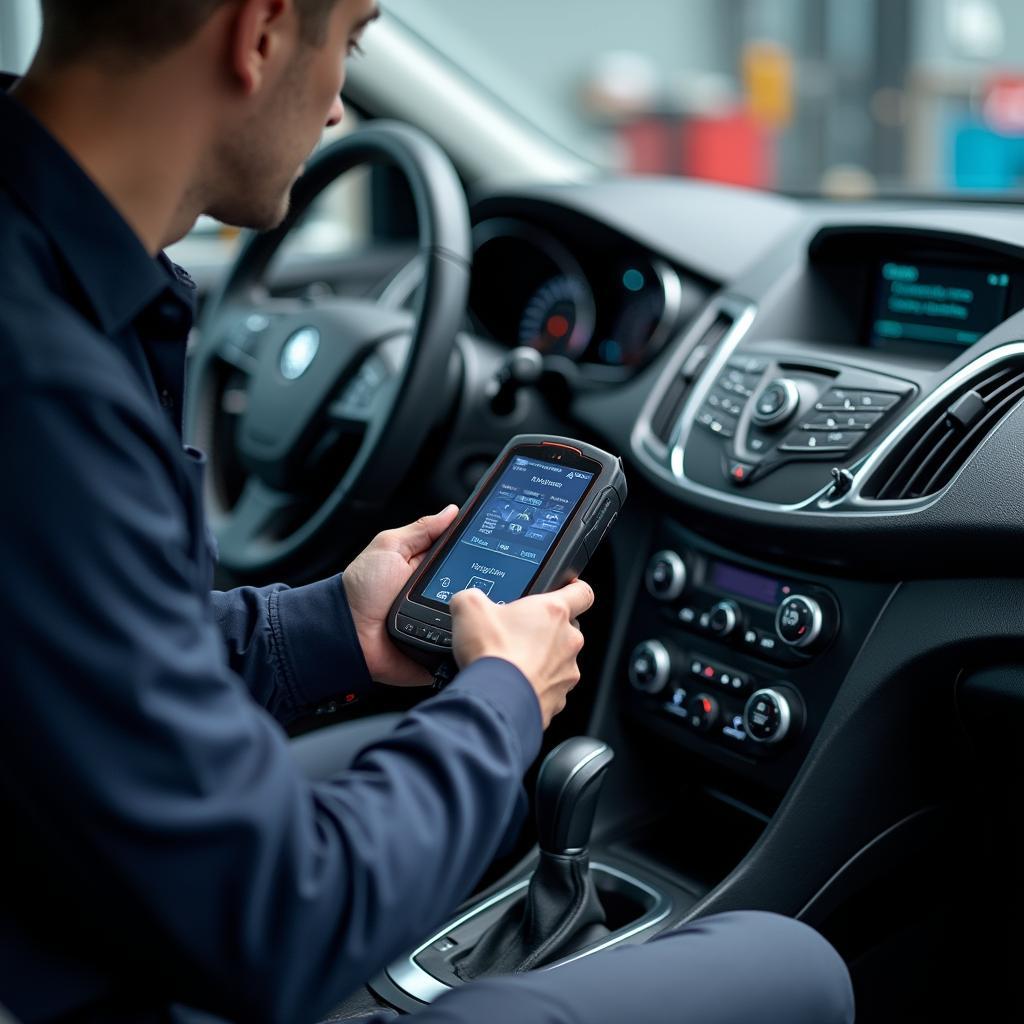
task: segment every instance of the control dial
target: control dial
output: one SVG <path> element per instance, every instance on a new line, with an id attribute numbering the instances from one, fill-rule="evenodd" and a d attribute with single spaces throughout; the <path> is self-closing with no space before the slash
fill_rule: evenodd
<path id="1" fill-rule="evenodd" d="M 761 427 L 770 428 L 780 426 L 790 419 L 800 404 L 800 394 L 795 382 L 785 378 L 776 378 L 765 387 L 756 399 L 752 415 L 753 422 Z"/>
<path id="2" fill-rule="evenodd" d="M 697 731 L 704 732 L 710 730 L 719 717 L 720 707 L 716 698 L 706 693 L 699 693 L 688 702 L 687 707 L 690 725 Z"/>
<path id="3" fill-rule="evenodd" d="M 820 603 L 813 598 L 802 595 L 791 595 L 780 604 L 776 616 L 776 631 L 782 642 L 792 647 L 803 649 L 811 646 L 821 638 L 824 626 L 824 615 Z"/>
<path id="4" fill-rule="evenodd" d="M 782 742 L 791 731 L 796 723 L 797 714 L 794 704 L 786 694 L 776 689 L 763 689 L 756 691 L 749 699 L 743 711 L 743 726 L 748 736 L 756 742 L 770 745 Z"/>
<path id="5" fill-rule="evenodd" d="M 664 643 L 658 640 L 648 640 L 637 645 L 630 655 L 628 672 L 630 681 L 634 688 L 642 692 L 654 695 L 661 692 L 669 682 L 672 674 L 672 659 L 668 649 Z"/>
<path id="6" fill-rule="evenodd" d="M 645 579 L 648 592 L 657 599 L 667 601 L 675 600 L 686 587 L 688 575 L 685 562 L 675 551 L 663 550 L 651 557 L 646 570 Z"/>
<path id="7" fill-rule="evenodd" d="M 735 601 L 725 600 L 713 606 L 709 611 L 708 626 L 710 631 L 723 638 L 732 635 L 740 624 L 741 620 L 741 610 Z"/>

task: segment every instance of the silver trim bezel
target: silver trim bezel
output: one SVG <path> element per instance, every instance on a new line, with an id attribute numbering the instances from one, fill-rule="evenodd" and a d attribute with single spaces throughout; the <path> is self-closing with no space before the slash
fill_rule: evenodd
<path id="1" fill-rule="evenodd" d="M 528 886 L 530 881 L 528 877 L 504 889 L 470 910 L 434 934 L 406 957 L 387 967 L 385 973 L 389 980 L 405 993 L 420 1002 L 428 1004 L 453 989 L 432 976 L 415 962 L 416 957 L 447 934 L 496 904 Z M 620 934 L 610 936 L 608 940 L 592 948 L 565 958 L 539 969 L 551 970 L 622 943 L 648 929 L 657 926 L 669 916 L 671 905 L 668 897 L 631 875 L 599 862 L 591 864 L 591 871 L 606 874 L 632 885 L 652 898 L 654 905 L 643 917 Z"/>
<path id="2" fill-rule="evenodd" d="M 664 690 L 671 677 L 671 657 L 663 642 L 656 640 L 647 640 L 637 645 L 630 654 L 628 673 L 631 685 L 638 691 L 652 695 L 656 695 Z M 633 662 L 637 654 L 644 649 L 651 653 L 655 662 L 656 674 L 649 684 L 641 684 L 635 679 L 633 669 Z"/>
<path id="3" fill-rule="evenodd" d="M 645 586 L 649 595 L 659 601 L 668 602 L 676 600 L 684 591 L 688 582 L 688 571 L 684 560 L 678 553 L 670 549 L 664 549 L 651 556 L 645 570 Z M 663 594 L 655 592 L 652 586 L 652 579 L 653 565 L 659 561 L 665 561 L 670 565 L 673 575 L 673 581 L 670 589 Z"/>

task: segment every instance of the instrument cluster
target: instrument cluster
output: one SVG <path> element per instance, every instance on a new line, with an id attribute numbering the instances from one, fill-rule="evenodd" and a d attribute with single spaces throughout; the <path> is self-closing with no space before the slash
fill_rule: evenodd
<path id="1" fill-rule="evenodd" d="M 470 308 L 476 329 L 512 347 L 529 346 L 548 356 L 561 356 L 579 364 L 606 368 L 624 375 L 646 363 L 707 298 L 704 286 L 679 274 L 671 265 L 631 244 L 593 244 L 591 239 L 575 239 L 572 248 L 551 232 L 519 218 L 497 217 L 480 222 L 474 231 L 475 253 Z"/>

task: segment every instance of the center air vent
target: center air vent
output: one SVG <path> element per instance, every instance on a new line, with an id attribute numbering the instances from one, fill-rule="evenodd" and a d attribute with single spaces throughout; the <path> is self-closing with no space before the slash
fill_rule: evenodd
<path id="1" fill-rule="evenodd" d="M 900 441 L 869 479 L 862 493 L 864 497 L 879 500 L 909 500 L 934 494 L 947 485 L 1003 417 L 1024 397 L 1024 360 L 1018 358 L 988 369 L 955 390 L 946 401 L 928 412 Z"/>
<path id="2" fill-rule="evenodd" d="M 731 315 L 720 311 L 705 333 L 693 348 L 666 391 L 651 421 L 652 432 L 663 444 L 667 444 L 678 421 L 692 385 L 709 361 L 725 336 L 736 322 Z"/>

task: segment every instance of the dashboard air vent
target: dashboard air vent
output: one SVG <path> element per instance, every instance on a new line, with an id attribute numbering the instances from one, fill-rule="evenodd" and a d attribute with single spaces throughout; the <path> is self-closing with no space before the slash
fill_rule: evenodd
<path id="1" fill-rule="evenodd" d="M 689 392 L 690 388 L 735 322 L 733 317 L 724 312 L 719 312 L 715 319 L 691 351 L 680 370 L 669 386 L 652 419 L 652 432 L 663 444 L 667 444 L 678 421 Z"/>
<path id="2" fill-rule="evenodd" d="M 864 488 L 863 496 L 880 500 L 907 500 L 934 494 L 948 484 L 1005 414 L 1024 397 L 1024 360 L 1015 360 L 986 370 L 954 391 L 945 402 L 933 409 L 912 428 L 874 473 Z"/>

